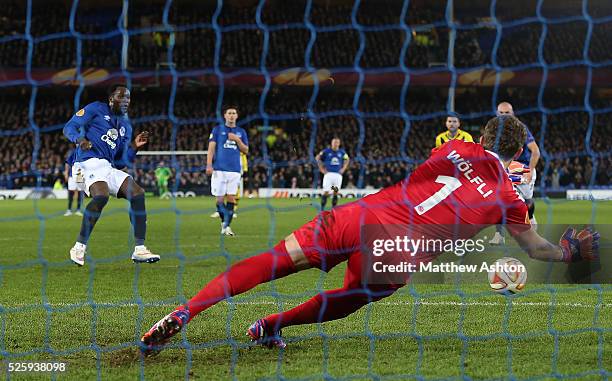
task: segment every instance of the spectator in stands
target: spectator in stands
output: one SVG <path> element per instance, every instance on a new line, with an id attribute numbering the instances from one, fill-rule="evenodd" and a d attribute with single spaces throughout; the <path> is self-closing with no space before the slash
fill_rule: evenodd
<path id="1" fill-rule="evenodd" d="M 314 146 L 319 146 L 337 134 L 354 137 L 344 145 L 349 155 L 355 158 L 346 172 L 347 186 L 359 187 L 389 185 L 402 179 L 413 170 L 414 166 L 427 157 L 436 133 L 438 117 L 422 120 L 421 116 L 443 110 L 435 90 L 415 90 L 411 99 L 407 99 L 406 110 L 409 116 L 418 117 L 408 121 L 398 117 L 365 117 L 360 126 L 352 111 L 352 97 L 337 91 L 322 91 L 318 94 L 313 112 L 342 111 L 343 115 L 318 118 Z M 0 125 L 0 186 L 10 188 L 40 185 L 53 186 L 53 174 L 63 167 L 63 157 L 70 146 L 60 133 L 64 118 L 74 112 L 73 98 L 69 96 L 58 97 L 56 92 L 67 92 L 64 88 L 38 89 L 34 119 L 40 134 L 33 134 L 29 118 L 29 88 L 10 90 L 19 96 L 0 95 L 0 110 L 6 117 Z M 254 189 L 267 186 L 270 163 L 274 162 L 272 184 L 290 187 L 297 181 L 296 186 L 310 188 L 314 185 L 312 155 L 309 151 L 313 128 L 311 120 L 300 118 L 310 101 L 311 89 L 287 89 L 292 96 L 284 96 L 282 92 L 265 100 L 265 109 L 271 115 L 292 115 L 291 119 L 269 121 L 276 139 L 264 158 L 261 131 L 256 130 L 262 121 L 254 118 L 246 127 L 253 133 L 251 159 L 253 170 L 249 184 Z M 215 100 L 218 95 L 215 90 L 198 89 L 197 97 L 187 90 L 179 89 L 174 104 L 174 115 L 183 123 L 174 126 L 165 117 L 168 113 L 168 94 L 160 91 L 135 92 L 133 96 L 140 99 L 134 111 L 134 127 L 136 132 L 147 129 L 152 134 L 149 150 L 204 150 L 201 135 L 207 135 L 216 121 Z M 552 159 L 547 173 L 543 172 L 547 158 L 543 158 L 538 168 L 548 186 L 561 186 L 608 186 L 612 173 L 611 158 L 601 157 L 595 163 L 590 156 L 580 155 L 567 159 L 567 153 L 582 153 L 585 149 L 585 139 L 567 139 L 565 133 L 569 128 L 578 136 L 586 136 L 589 121 L 582 112 L 562 112 L 558 120 L 556 114 L 547 114 L 548 125 L 545 131 L 544 150 Z M 209 181 L 201 174 L 205 165 L 204 156 L 177 156 L 175 171 L 179 190 L 206 188 Z M 360 111 L 366 113 L 398 111 L 399 89 L 392 91 L 381 91 L 377 94 L 361 93 L 358 106 Z M 155 187 L 153 171 L 161 160 L 172 164 L 172 157 L 144 157 L 137 160 L 134 176 L 148 191 Z M 601 153 L 607 150 L 606 138 L 612 133 L 612 113 L 597 114 L 596 129 L 592 129 L 591 149 Z M 547 108 L 554 109 L 567 104 L 582 104 L 584 93 L 552 88 L 544 98 Z M 476 91 L 465 98 L 457 97 L 458 105 L 466 115 L 490 108 L 490 93 Z M 258 115 L 259 91 L 227 87 L 225 94 L 229 99 L 248 99 L 245 109 L 247 115 Z M 518 110 L 537 103 L 537 89 L 500 89 L 500 97 L 506 97 L 511 90 L 513 99 L 524 99 L 527 105 L 517 105 Z M 540 141 L 541 112 L 532 112 L 519 117 L 533 129 L 536 140 Z M 95 97 L 95 88 L 82 93 L 81 104 Z M 464 120 L 464 124 L 476 126 L 483 121 L 477 118 Z M 592 96 L 591 102 L 605 108 L 607 103 Z M 141 122 L 142 117 L 155 117 L 153 121 Z M 173 127 L 176 139 L 173 144 Z"/>

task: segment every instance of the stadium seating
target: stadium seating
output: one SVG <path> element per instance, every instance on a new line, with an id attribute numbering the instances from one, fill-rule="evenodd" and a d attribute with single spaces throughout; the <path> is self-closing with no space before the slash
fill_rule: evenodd
<path id="1" fill-rule="evenodd" d="M 412 117 L 437 113 L 427 118 L 412 118 L 404 144 L 401 137 L 407 127 L 404 119 L 394 116 L 366 117 L 361 127 L 353 112 L 353 93 L 320 92 L 315 103 L 314 113 L 342 110 L 342 115 L 324 115 L 315 121 L 304 117 L 311 92 L 273 88 L 266 98 L 266 111 L 272 115 L 293 114 L 295 118 L 271 123 L 275 128 L 264 152 L 257 112 L 259 93 L 255 90 L 231 88 L 226 90 L 224 99 L 240 105 L 242 115 L 252 117 L 246 125 L 251 135 L 249 187 L 274 186 L 311 186 L 316 182 L 314 156 L 335 134 L 344 139 L 344 146 L 353 160 L 345 180 L 349 187 L 379 187 L 388 185 L 405 176 L 415 164 L 427 157 L 436 134 L 444 130 L 443 115 L 446 105 L 439 102 L 447 96 L 436 89 L 411 89 L 406 99 L 406 110 Z M 308 18 L 318 32 L 308 63 L 314 67 L 336 68 L 353 67 L 361 38 L 365 38 L 365 49 L 358 63 L 363 69 L 399 67 L 400 61 L 410 69 L 426 68 L 448 60 L 448 38 L 443 7 L 419 7 L 420 1 L 410 1 L 405 23 L 413 27 L 413 35 L 404 56 L 400 58 L 405 35 L 396 18 L 402 11 L 400 2 L 363 1 L 355 15 L 359 24 L 368 28 L 361 34 L 357 29 L 332 27 L 351 23 L 351 6 L 314 3 Z M 16 188 L 36 185 L 38 174 L 42 185 L 51 185 L 63 172 L 63 158 L 70 147 L 61 134 L 61 127 L 74 111 L 72 90 L 52 90 L 42 87 L 37 95 L 33 121 L 41 130 L 40 150 L 33 149 L 36 139 L 30 125 L 28 114 L 30 88 L 12 88 L 3 95 L 0 110 L 6 116 L 0 126 L 6 135 L 0 141 L 0 187 Z M 168 94 L 162 91 L 134 92 L 131 114 L 137 130 L 153 131 L 149 150 L 203 150 L 214 119 L 217 94 L 213 89 L 180 89 L 173 112 L 180 121 L 175 146 L 170 146 L 173 123 L 152 116 L 168 115 Z M 568 135 L 584 137 L 589 115 L 583 111 L 546 114 L 546 130 L 542 148 L 552 159 L 539 162 L 545 186 L 554 188 L 608 185 L 610 178 L 610 157 L 581 155 L 585 150 L 584 139 L 567 139 Z M 496 29 L 486 27 L 458 29 L 454 55 L 457 69 L 491 64 L 492 56 L 502 68 L 539 64 L 538 42 L 542 35 L 541 23 L 535 22 L 502 27 L 500 48 L 492 55 Z M 60 2 L 36 3 L 32 11 L 31 34 L 35 37 L 48 36 L 34 45 L 31 68 L 73 68 L 76 60 L 76 39 L 60 34 L 69 30 L 70 8 Z M 271 26 L 296 24 L 294 28 L 271 31 L 265 65 L 270 71 L 305 66 L 305 52 L 311 33 L 303 24 L 305 0 L 288 6 L 282 1 L 272 1 L 263 9 L 261 22 Z M 215 34 L 211 26 L 215 7 L 204 2 L 197 11 L 185 13 L 172 11 L 169 22 L 177 27 L 173 56 L 177 69 L 213 67 Z M 260 65 L 263 37 L 258 30 L 242 29 L 224 31 L 219 65 L 223 68 L 256 68 Z M 577 21 L 549 25 L 544 44 L 544 59 L 548 65 L 582 59 L 586 22 Z M 134 70 L 151 69 L 165 57 L 168 35 L 142 35 L 130 36 L 129 67 Z M 456 110 L 469 118 L 462 121 L 478 136 L 478 127 L 493 113 L 490 90 L 464 88 L 457 91 Z M 82 67 L 118 68 L 120 64 L 121 36 L 102 39 L 82 39 Z M 77 9 L 75 30 L 86 35 L 115 30 L 116 8 L 99 9 L 90 6 Z M 399 89 L 371 89 L 360 96 L 359 111 L 371 113 L 399 112 Z M 178 158 L 180 188 L 208 187 L 208 179 L 203 173 L 204 157 Z M 584 89 L 546 87 L 543 106 L 549 109 L 583 106 Z M 24 39 L 0 43 L 0 66 L 7 68 L 26 68 L 28 44 Z M 606 48 L 612 23 L 596 23 L 587 54 L 594 63 L 612 59 L 612 50 Z M 219 26 L 256 25 L 255 8 L 224 6 L 217 20 Z M 502 88 L 496 99 L 512 101 L 518 111 L 537 103 L 538 88 Z M 1 27 L 4 35 L 24 33 L 24 4 L 14 1 L 5 5 L 6 18 Z M 589 146 L 595 152 L 604 152 L 612 123 L 610 113 L 594 114 L 595 128 Z M 160 8 L 141 4 L 137 14 L 130 13 L 130 30 L 162 23 Z M 148 188 L 154 187 L 153 170 L 161 158 L 140 158 L 135 171 L 137 179 Z M 496 11 L 500 21 L 509 22 L 533 14 L 534 10 L 509 7 L 498 1 Z M 469 7 L 456 9 L 456 22 L 464 25 L 487 21 L 488 13 L 481 16 Z M 539 141 L 544 114 L 529 110 L 520 115 Z M 105 98 L 101 90 L 91 88 L 82 93 L 81 103 Z M 541 11 L 544 17 L 562 16 L 569 9 L 544 6 Z M 590 97 L 593 107 L 609 108 L 609 100 Z M 314 152 L 308 145 L 314 122 L 317 130 Z M 268 159 L 275 163 L 272 178 L 268 178 Z M 359 136 L 362 127 L 365 136 L 361 143 L 350 137 Z M 597 5 L 589 2 L 589 12 L 598 12 Z M 398 25 L 391 28 L 374 28 L 381 25 Z M 591 184 L 594 161 L 598 164 Z M 175 1 L 173 7 L 181 7 L 181 1 Z"/>
<path id="2" fill-rule="evenodd" d="M 330 110 L 344 110 L 346 115 L 323 117 L 317 120 L 317 139 L 314 153 L 308 147 L 313 121 L 302 117 L 310 96 L 309 91 L 298 91 L 287 97 L 280 94 L 270 96 L 265 108 L 273 115 L 294 114 L 295 118 L 272 124 L 277 128 L 268 134 L 276 136 L 267 142 L 266 153 L 275 165 L 272 179 L 268 179 L 262 143 L 262 132 L 256 128 L 262 121 L 255 117 L 258 97 L 253 91 L 230 89 L 225 96 L 240 105 L 242 115 L 254 116 L 246 125 L 251 142 L 249 186 L 256 188 L 270 184 L 281 187 L 310 187 L 314 178 L 314 156 L 335 136 L 341 137 L 345 148 L 353 160 L 345 180 L 348 186 L 377 187 L 389 185 L 404 177 L 414 164 L 425 159 L 433 146 L 435 135 L 444 130 L 443 116 L 412 121 L 403 152 L 401 145 L 405 124 L 403 119 L 396 117 L 371 117 L 364 120 L 365 138 L 360 148 L 354 137 L 359 135 L 359 123 L 352 113 L 352 93 L 341 98 L 330 92 L 321 92 L 314 110 L 321 115 Z M 62 174 L 64 157 L 70 146 L 61 133 L 61 128 L 73 112 L 72 95 L 58 98 L 50 92 L 41 91 L 37 98 L 34 122 L 42 130 L 39 154 L 33 158 L 34 136 L 32 132 L 0 139 L 1 186 L 13 188 L 36 185 L 36 180 L 31 165 L 42 175 L 42 185 L 50 185 Z M 546 135 L 542 149 L 553 157 L 546 169 L 545 186 L 555 188 L 572 186 L 578 188 L 589 185 L 593 164 L 589 156 L 574 155 L 585 150 L 584 139 L 568 139 L 568 134 L 584 136 L 589 116 L 582 111 L 548 115 Z M 216 102 L 216 92 L 198 90 L 198 97 L 191 97 L 189 92 L 181 92 L 175 106 L 175 115 L 181 122 L 178 128 L 175 148 L 179 150 L 205 150 L 214 117 L 213 106 Z M 153 116 L 167 115 L 167 94 L 135 91 L 131 112 L 136 131 L 147 130 L 153 132 L 148 150 L 171 150 L 172 124 L 166 120 L 145 121 Z M 10 94 L 3 97 L 0 108 L 5 117 L 3 130 L 17 130 L 29 127 L 28 112 L 29 93 L 23 89 L 25 95 L 16 99 Z M 178 158 L 180 188 L 208 187 L 208 178 L 203 173 L 205 157 L 187 156 Z M 373 113 L 398 112 L 397 94 L 388 91 L 361 95 L 359 111 Z M 414 116 L 444 111 L 445 105 L 433 103 L 434 91 L 422 89 L 407 99 L 407 111 Z M 461 95 L 457 99 L 458 109 L 465 115 L 491 109 L 489 94 L 485 91 Z M 598 153 L 607 150 L 605 137 L 612 132 L 610 114 L 597 114 L 591 148 Z M 136 171 L 137 180 L 150 189 L 154 187 L 153 170 L 161 159 L 169 164 L 170 157 L 139 158 Z M 554 109 L 582 98 L 583 94 L 576 90 L 558 89 L 549 91 L 545 99 L 546 106 Z M 608 185 L 611 174 L 610 157 L 600 157 L 594 185 Z M 516 108 L 520 110 L 522 103 L 527 104 L 530 100 L 525 89 L 510 89 L 499 95 L 500 99 L 517 99 Z M 539 141 L 541 118 L 539 111 L 520 115 Z M 488 116 L 463 120 L 463 125 L 475 135 Z M 87 93 L 88 101 L 104 98 L 104 93 Z M 547 162 L 540 161 L 541 174 Z M 200 123 L 198 119 L 209 121 Z"/>

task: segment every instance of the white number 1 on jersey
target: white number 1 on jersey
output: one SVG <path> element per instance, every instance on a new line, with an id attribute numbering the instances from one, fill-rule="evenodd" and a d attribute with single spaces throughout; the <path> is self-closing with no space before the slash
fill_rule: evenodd
<path id="1" fill-rule="evenodd" d="M 461 181 L 453 177 L 440 175 L 436 178 L 435 182 L 441 184 L 445 185 L 438 191 L 418 205 L 414 207 L 414 208 L 419 215 L 421 215 L 425 213 L 442 201 L 448 197 L 451 193 L 457 189 L 462 186 Z"/>

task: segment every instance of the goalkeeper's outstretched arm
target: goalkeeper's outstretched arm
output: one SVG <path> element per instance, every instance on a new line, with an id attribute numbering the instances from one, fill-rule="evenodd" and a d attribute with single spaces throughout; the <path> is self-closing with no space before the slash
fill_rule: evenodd
<path id="1" fill-rule="evenodd" d="M 535 230 L 530 229 L 515 236 L 514 237 L 519 244 L 529 255 L 532 258 L 545 261 L 556 261 L 570 263 L 586 260 L 591 261 L 598 258 L 599 241 L 600 237 L 599 233 L 589 228 L 578 231 L 572 228 L 567 228 L 559 240 L 559 245 L 555 245 L 539 235 Z"/>

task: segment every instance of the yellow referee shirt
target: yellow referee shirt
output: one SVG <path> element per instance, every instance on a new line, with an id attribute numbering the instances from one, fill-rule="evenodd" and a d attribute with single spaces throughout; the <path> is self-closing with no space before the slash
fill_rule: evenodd
<path id="1" fill-rule="evenodd" d="M 241 173 L 244 173 L 248 171 L 248 162 L 246 153 L 240 152 L 241 171 Z"/>
<path id="2" fill-rule="evenodd" d="M 460 129 L 458 129 L 456 136 L 453 138 L 450 137 L 450 133 L 448 130 L 444 132 L 437 135 L 436 140 L 435 146 L 436 148 L 449 141 L 454 139 L 458 140 L 462 140 L 466 142 L 473 142 L 473 139 L 471 135 L 467 132 Z"/>

